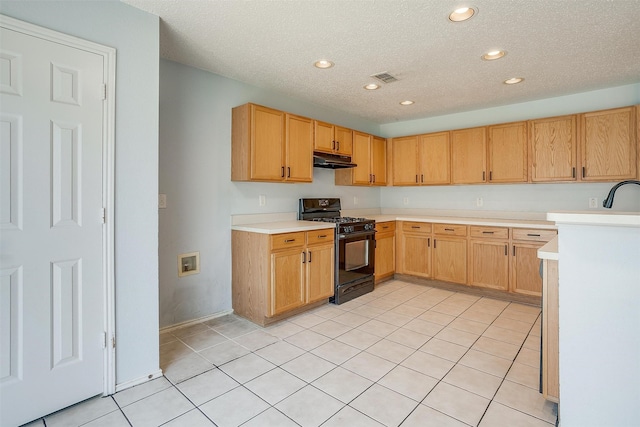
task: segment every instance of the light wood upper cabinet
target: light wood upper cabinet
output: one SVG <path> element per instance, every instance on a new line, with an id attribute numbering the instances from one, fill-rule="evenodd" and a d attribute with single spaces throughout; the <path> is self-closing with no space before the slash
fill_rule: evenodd
<path id="1" fill-rule="evenodd" d="M 481 183 L 486 182 L 486 127 L 481 127 L 469 129 L 457 130 L 451 132 L 451 158 L 452 184 L 460 184 Z"/>
<path id="2" fill-rule="evenodd" d="M 288 114 L 287 113 L 285 118 L 286 130 L 286 173 L 285 180 L 299 182 L 311 182 L 313 174 L 313 121 L 307 118 Z"/>
<path id="3" fill-rule="evenodd" d="M 315 133 L 314 150 L 324 152 L 349 156 L 352 156 L 353 131 L 350 129 L 315 120 L 314 123 Z"/>
<path id="4" fill-rule="evenodd" d="M 635 123 L 635 107 L 624 108 L 580 114 L 581 131 L 580 136 L 581 168 L 581 180 L 586 181 L 605 181 L 631 179 L 636 178 L 636 152 Z"/>
<path id="5" fill-rule="evenodd" d="M 418 136 L 411 136 L 409 137 L 393 138 L 391 142 L 392 146 L 392 164 L 393 186 L 410 186 L 419 185 L 418 146 Z"/>
<path id="6" fill-rule="evenodd" d="M 232 109 L 232 161 L 231 180 L 236 181 L 305 182 L 312 182 L 312 166 L 313 162 L 312 153 L 313 129 L 311 120 L 269 108 L 253 104 L 246 104 Z"/>
<path id="7" fill-rule="evenodd" d="M 387 185 L 387 143 L 386 139 L 374 136 L 373 135 L 371 142 L 371 172 L 373 176 L 373 180 L 372 184 L 375 185 L 383 186 Z"/>
<path id="8" fill-rule="evenodd" d="M 512 123 L 490 126 L 488 128 L 488 144 L 489 182 L 501 183 L 524 182 L 528 181 L 528 165 L 527 122 Z"/>
<path id="9" fill-rule="evenodd" d="M 352 162 L 358 165 L 357 167 L 348 169 L 339 169 L 335 171 L 335 181 L 336 185 L 375 185 L 382 186 L 386 185 L 386 140 L 381 138 L 360 132 L 354 130 L 353 135 L 353 149 Z"/>
<path id="10" fill-rule="evenodd" d="M 420 183 L 423 185 L 438 185 L 449 184 L 451 180 L 450 143 L 450 132 L 441 132 L 432 134 L 420 135 L 418 148 L 419 156 L 418 158 L 420 167 Z"/>
<path id="11" fill-rule="evenodd" d="M 552 181 L 576 181 L 576 159 L 577 148 L 576 115 L 565 116 L 535 120 L 529 122 L 529 139 L 531 163 L 531 181 L 535 182 Z"/>
<path id="12" fill-rule="evenodd" d="M 394 186 L 423 185 L 441 185 L 450 183 L 450 132 L 441 132 L 437 133 L 391 139 L 392 149 L 392 170 Z"/>

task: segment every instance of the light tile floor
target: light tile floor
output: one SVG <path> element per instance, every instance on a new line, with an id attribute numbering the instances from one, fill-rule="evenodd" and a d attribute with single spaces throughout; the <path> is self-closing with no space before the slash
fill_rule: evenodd
<path id="1" fill-rule="evenodd" d="M 557 405 L 545 401 L 538 392 L 540 329 L 540 309 L 535 307 L 398 281 L 390 281 L 377 287 L 375 291 L 339 306 L 328 304 L 263 329 L 233 314 L 161 334 L 160 360 L 165 376 L 105 398 L 94 398 L 33 422 L 29 426 L 213 426 L 226 427 L 239 426 L 276 427 L 299 426 L 421 426 L 532 426 L 550 427 L 556 423 Z"/>

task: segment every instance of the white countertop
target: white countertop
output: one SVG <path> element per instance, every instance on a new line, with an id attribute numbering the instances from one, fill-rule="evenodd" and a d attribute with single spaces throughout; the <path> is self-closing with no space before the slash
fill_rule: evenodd
<path id="1" fill-rule="evenodd" d="M 640 212 L 597 212 L 597 213 L 585 211 L 561 211 L 557 212 L 548 212 L 547 219 L 556 223 L 567 224 L 571 224 L 603 226 L 619 226 L 640 227 Z"/>
<path id="2" fill-rule="evenodd" d="M 292 232 L 309 231 L 323 229 L 335 229 L 335 224 L 331 223 L 308 221 L 291 220 L 289 221 L 281 221 L 257 223 L 252 224 L 232 225 L 231 230 L 251 232 L 265 234 L 275 234 Z"/>
<path id="3" fill-rule="evenodd" d="M 558 237 L 555 237 L 546 244 L 540 248 L 539 248 L 537 252 L 538 258 L 542 259 L 553 260 L 559 260 L 558 245 Z"/>
<path id="4" fill-rule="evenodd" d="M 503 218 L 472 218 L 456 217 L 407 215 L 406 214 L 398 215 L 388 215 L 370 215 L 366 217 L 377 222 L 396 221 L 410 221 L 436 223 L 447 223 L 484 226 L 509 227 L 547 229 L 557 229 L 553 222 L 538 220 L 507 219 Z"/>

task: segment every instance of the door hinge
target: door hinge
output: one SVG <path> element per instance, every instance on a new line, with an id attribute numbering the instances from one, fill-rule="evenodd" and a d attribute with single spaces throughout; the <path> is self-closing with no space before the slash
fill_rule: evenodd
<path id="1" fill-rule="evenodd" d="M 116 341 L 115 336 L 111 338 L 111 345 L 114 350 L 116 346 Z"/>
<path id="2" fill-rule="evenodd" d="M 102 333 L 103 343 L 103 348 L 106 348 L 107 346 L 107 336 L 106 332 L 104 332 Z"/>
<path id="3" fill-rule="evenodd" d="M 101 83 L 101 94 L 102 100 L 106 100 L 107 98 L 107 85 L 103 83 L 102 85 Z"/>
<path id="4" fill-rule="evenodd" d="M 102 223 L 105 224 L 106 222 L 106 208 L 102 208 L 101 211 L 101 215 Z"/>

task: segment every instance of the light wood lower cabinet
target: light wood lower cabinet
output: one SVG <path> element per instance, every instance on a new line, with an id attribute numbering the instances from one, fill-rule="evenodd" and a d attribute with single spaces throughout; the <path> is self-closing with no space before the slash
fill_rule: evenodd
<path id="1" fill-rule="evenodd" d="M 433 276 L 435 279 L 463 284 L 467 284 L 467 226 L 456 224 L 435 224 L 433 230 Z"/>
<path id="2" fill-rule="evenodd" d="M 469 255 L 469 277 L 468 284 L 471 285 L 508 291 L 509 287 L 509 255 L 508 251 L 509 243 L 509 232 L 508 228 L 470 226 Z"/>
<path id="3" fill-rule="evenodd" d="M 542 279 L 540 276 L 540 264 L 537 254 L 537 250 L 557 235 L 557 231 L 553 230 L 529 229 L 513 229 L 511 256 L 510 292 L 537 296 L 541 296 L 542 292 Z"/>
<path id="4" fill-rule="evenodd" d="M 375 227 L 376 232 L 375 241 L 375 282 L 378 283 L 383 280 L 393 276 L 395 272 L 395 261 L 396 253 L 395 248 L 396 244 L 395 231 L 395 221 L 391 221 L 387 222 L 377 223 Z"/>
<path id="5" fill-rule="evenodd" d="M 558 287 L 559 283 L 558 276 L 558 261 L 554 260 L 543 260 L 543 287 L 542 310 L 543 314 L 542 321 L 542 364 L 541 368 L 542 376 L 542 393 L 544 398 L 555 402 L 559 402 L 559 338 Z"/>
<path id="6" fill-rule="evenodd" d="M 431 267 L 432 257 L 431 250 L 432 234 L 432 225 L 428 223 L 416 222 L 398 222 L 401 232 L 398 242 L 398 253 L 396 265 L 400 273 L 421 277 L 428 278 L 432 277 L 432 271 Z"/>
<path id="7" fill-rule="evenodd" d="M 290 313 L 295 313 L 312 303 L 326 299 L 333 295 L 334 283 L 334 232 L 332 229 L 276 234 L 272 235 L 232 230 L 232 307 L 237 314 L 263 326 Z"/>

